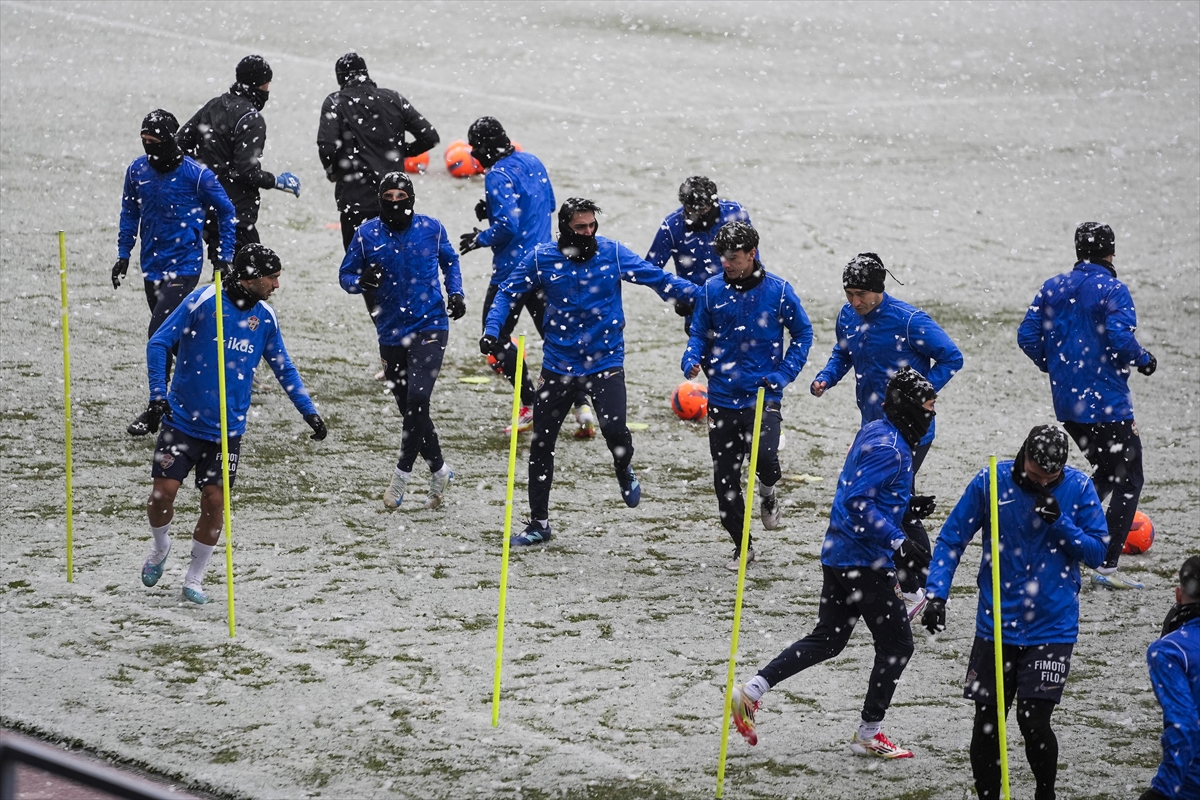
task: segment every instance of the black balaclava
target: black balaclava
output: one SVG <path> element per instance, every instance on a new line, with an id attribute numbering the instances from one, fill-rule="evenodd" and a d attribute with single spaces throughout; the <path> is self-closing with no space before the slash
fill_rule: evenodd
<path id="1" fill-rule="evenodd" d="M 843 283 L 844 289 L 855 289 L 878 293 L 883 293 L 885 289 L 885 279 L 887 271 L 879 256 L 874 253 L 867 252 L 859 254 L 846 265 L 843 274 Z"/>
<path id="2" fill-rule="evenodd" d="M 1025 461 L 1027 456 L 1044 472 L 1053 474 L 1063 470 L 1069 456 L 1069 438 L 1064 430 L 1054 425 L 1040 425 L 1031 429 L 1014 459 L 1013 470 L 1013 480 L 1021 489 L 1038 494 L 1043 493 L 1043 487 L 1028 477 L 1025 468 Z"/>
<path id="3" fill-rule="evenodd" d="M 150 135 L 160 140 L 158 143 L 150 143 L 143 139 L 143 146 L 151 166 L 160 173 L 170 172 L 180 166 L 184 156 L 176 141 L 175 135 L 179 128 L 179 123 L 173 114 L 163 109 L 156 109 L 145 116 L 140 133 Z"/>
<path id="4" fill-rule="evenodd" d="M 905 366 L 890 380 L 885 391 L 884 412 L 889 421 L 896 426 L 905 440 L 912 448 L 916 448 L 926 434 L 935 415 L 934 411 L 924 408 L 925 403 L 937 397 L 937 393 L 932 384 L 912 367 Z"/>
<path id="5" fill-rule="evenodd" d="M 415 194 L 412 182 L 405 173 L 398 171 L 388 172 L 381 180 L 378 190 L 381 213 L 380 217 L 387 227 L 396 232 L 403 232 L 411 226 L 413 218 L 413 209 L 415 201 Z M 383 198 L 384 193 L 393 189 L 399 189 L 407 194 L 407 198 L 399 201 L 388 201 Z"/>
<path id="6" fill-rule="evenodd" d="M 366 82 L 370 80 L 365 60 L 355 52 L 348 52 L 339 58 L 335 63 L 335 73 L 340 87 L 344 88 L 348 85 Z"/>
<path id="7" fill-rule="evenodd" d="M 733 221 L 721 227 L 714 238 L 714 247 L 719 254 L 723 256 L 735 251 L 751 252 L 757 248 L 759 243 L 759 234 L 749 223 L 741 221 Z M 765 276 L 765 269 L 755 257 L 755 268 L 748 276 L 736 280 L 725 276 L 725 283 L 739 292 L 753 289 L 761 283 Z"/>
<path id="8" fill-rule="evenodd" d="M 1115 238 L 1112 228 L 1106 224 L 1095 222 L 1084 222 L 1079 225 L 1075 232 L 1075 245 L 1078 262 L 1088 261 L 1106 267 L 1115 276 L 1115 269 L 1109 264 L 1102 260 L 1115 254 Z"/>
<path id="9" fill-rule="evenodd" d="M 514 152 L 514 147 L 503 127 L 494 117 L 485 116 L 476 120 L 470 127 L 468 133 L 468 143 L 471 147 L 472 156 L 478 160 L 483 167 L 489 168 L 498 161 Z"/>
<path id="10" fill-rule="evenodd" d="M 252 280 L 280 273 L 282 268 L 281 261 L 275 252 L 260 243 L 250 243 L 243 246 L 237 253 L 227 274 L 228 281 L 225 287 L 225 292 L 240 310 L 244 310 L 254 305 L 263 298 L 241 284 L 241 280 Z"/>
<path id="11" fill-rule="evenodd" d="M 270 82 L 274 76 L 270 66 L 262 56 L 256 55 L 250 55 L 243 58 L 236 67 L 236 83 L 230 88 L 231 92 L 247 97 L 260 112 L 264 108 L 269 98 L 269 91 L 258 88 Z"/>
<path id="12" fill-rule="evenodd" d="M 1183 604 L 1177 603 L 1171 608 L 1164 621 L 1161 635 L 1165 636 L 1177 630 L 1185 623 L 1200 616 L 1200 568 L 1200 556 L 1190 556 L 1183 564 L 1180 570 L 1180 586 L 1184 594 L 1192 598 L 1192 602 Z"/>
<path id="13" fill-rule="evenodd" d="M 600 213 L 601 209 L 591 200 L 572 196 L 563 203 L 558 212 L 559 237 L 558 248 L 570 260 L 581 263 L 589 260 L 595 256 L 597 251 L 597 236 L 577 233 L 570 228 L 570 222 L 575 213 L 584 212 Z"/>
<path id="14" fill-rule="evenodd" d="M 714 182 L 706 176 L 698 175 L 687 178 L 680 186 L 678 196 L 684 210 L 684 220 L 686 229 L 691 232 L 707 230 L 719 220 L 720 212 L 717 188 Z M 706 209 L 700 214 L 692 213 L 698 209 Z"/>

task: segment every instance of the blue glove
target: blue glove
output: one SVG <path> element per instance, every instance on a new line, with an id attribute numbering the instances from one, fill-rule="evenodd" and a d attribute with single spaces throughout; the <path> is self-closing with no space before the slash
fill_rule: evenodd
<path id="1" fill-rule="evenodd" d="M 299 197 L 300 191 L 300 179 L 295 175 L 289 172 L 284 172 L 277 175 L 275 188 L 279 190 L 291 192 L 297 197 Z"/>

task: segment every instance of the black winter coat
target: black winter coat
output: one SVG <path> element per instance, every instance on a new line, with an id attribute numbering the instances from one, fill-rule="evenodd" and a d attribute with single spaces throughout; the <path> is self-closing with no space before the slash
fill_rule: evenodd
<path id="1" fill-rule="evenodd" d="M 209 101 L 181 128 L 176 137 L 181 148 L 214 172 L 235 206 L 241 206 L 248 199 L 257 202 L 260 189 L 275 188 L 275 176 L 261 168 L 261 158 L 266 136 L 266 123 L 258 109 L 239 84 L 234 84 L 228 92 Z"/>

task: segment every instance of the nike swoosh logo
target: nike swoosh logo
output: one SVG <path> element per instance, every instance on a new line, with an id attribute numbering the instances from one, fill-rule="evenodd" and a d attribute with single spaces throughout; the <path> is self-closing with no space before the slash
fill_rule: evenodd
<path id="1" fill-rule="evenodd" d="M 386 244 L 380 244 L 382 245 L 375 246 L 373 247 L 372 252 L 376 252 L 383 248 L 387 246 Z"/>
<path id="2" fill-rule="evenodd" d="M 996 505 L 1000 506 L 1008 504 L 1015 502 L 1015 498 L 1011 500 L 1003 501 L 999 501 Z"/>
<path id="3" fill-rule="evenodd" d="M 729 301 L 725 303 L 720 304 L 716 304 L 712 307 L 715 309 L 719 309 L 729 305 Z"/>

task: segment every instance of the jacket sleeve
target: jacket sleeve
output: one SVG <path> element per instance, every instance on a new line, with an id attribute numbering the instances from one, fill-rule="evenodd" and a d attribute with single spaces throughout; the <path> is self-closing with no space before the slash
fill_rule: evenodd
<path id="1" fill-rule="evenodd" d="M 484 330 L 485 335 L 498 337 L 501 326 L 507 318 L 514 302 L 526 293 L 541 286 L 537 270 L 537 248 L 533 248 L 503 283 L 499 286 L 487 315 Z"/>
<path id="2" fill-rule="evenodd" d="M 681 369 L 685 375 L 695 366 L 701 365 L 702 361 L 710 346 L 712 335 L 712 326 L 711 311 L 705 287 L 699 286 L 695 298 L 695 308 L 691 319 L 689 331 L 689 339 L 681 360 Z"/>
<path id="3" fill-rule="evenodd" d="M 339 167 L 339 158 L 342 142 L 340 115 L 337 108 L 337 93 L 328 96 L 323 102 L 317 135 L 318 155 L 330 182 L 337 182 L 341 174 Z"/>
<path id="4" fill-rule="evenodd" d="M 137 185 L 133 175 L 133 168 L 131 164 L 126 173 L 122 195 L 119 232 L 118 237 L 118 258 L 130 259 L 139 227 L 141 210 L 138 198 Z"/>
<path id="5" fill-rule="evenodd" d="M 926 377 L 939 393 L 955 374 L 962 369 L 964 361 L 961 351 L 944 331 L 923 311 L 918 310 L 909 318 L 907 335 L 909 342 L 915 351 L 930 358 L 934 363 Z"/>
<path id="6" fill-rule="evenodd" d="M 440 268 L 443 274 L 444 285 L 448 296 L 457 294 L 465 297 L 460 267 L 459 257 L 444 227 L 439 223 L 438 259 Z"/>
<path id="7" fill-rule="evenodd" d="M 933 550 L 927 583 L 927 591 L 931 597 L 948 599 L 953 578 L 966 547 L 987 520 L 988 498 L 988 470 L 980 471 L 971 481 L 942 526 Z"/>
<path id="8" fill-rule="evenodd" d="M 665 219 L 659 227 L 645 259 L 649 263 L 663 269 L 673 253 L 673 238 L 668 224 Z"/>
<path id="9" fill-rule="evenodd" d="M 440 137 L 436 130 L 420 112 L 415 109 L 405 98 L 400 97 L 400 112 L 406 131 L 414 136 L 414 141 L 404 143 L 404 153 L 406 157 L 410 157 L 422 154 L 430 150 L 440 142 Z"/>
<path id="10" fill-rule="evenodd" d="M 270 189 L 275 187 L 275 176 L 261 168 L 261 158 L 266 137 L 266 123 L 261 114 L 254 112 L 246 115 L 239 121 L 233 133 L 234 145 L 231 161 L 232 173 L 238 182 L 262 189 Z"/>
<path id="11" fill-rule="evenodd" d="M 212 171 L 203 167 L 197 183 L 197 193 L 202 203 L 207 207 L 215 209 L 218 218 L 220 243 L 219 258 L 225 262 L 232 262 L 235 251 L 235 220 L 236 212 L 227 194 Z"/>
<path id="12" fill-rule="evenodd" d="M 1150 787 L 1169 798 L 1184 798 L 1182 791 L 1189 767 L 1200 755 L 1200 712 L 1191 693 L 1187 672 L 1187 657 L 1178 644 L 1170 639 L 1162 639 L 1151 644 L 1146 653 L 1151 684 L 1163 712 L 1162 761 Z"/>
<path id="13" fill-rule="evenodd" d="M 693 299 L 698 287 L 694 284 L 649 263 L 638 256 L 622 244 L 616 243 L 617 266 L 622 280 L 632 283 L 646 285 L 653 289 L 663 300 L 676 299 Z"/>
<path id="14" fill-rule="evenodd" d="M 1017 339 L 1019 347 L 1042 372 L 1048 371 L 1042 314 L 1045 286 L 1036 295 L 1017 331 Z"/>
<path id="15" fill-rule="evenodd" d="M 901 460 L 896 450 L 889 447 L 874 447 L 862 454 L 858 462 L 858 468 L 846 488 L 844 504 L 851 523 L 855 529 L 863 531 L 866 538 L 888 550 L 892 550 L 891 543 L 906 538 L 901 528 L 895 525 L 890 515 L 879 508 L 878 500 L 879 488 L 900 479 L 898 468 Z"/>
<path id="16" fill-rule="evenodd" d="M 194 158 L 198 158 L 199 148 L 203 138 L 199 128 L 199 120 L 203 107 L 180 128 L 176 135 L 177 144 L 184 153 Z"/>
<path id="17" fill-rule="evenodd" d="M 355 233 L 342 261 L 339 271 L 339 282 L 344 291 L 351 294 L 361 294 L 363 290 L 359 284 L 360 279 L 367 264 L 366 253 L 366 244 L 360 227 Z"/>
<path id="18" fill-rule="evenodd" d="M 1149 362 L 1149 354 L 1136 339 L 1135 333 L 1137 326 L 1136 311 L 1130 294 L 1125 284 L 1117 283 L 1106 299 L 1105 331 L 1109 348 L 1116 354 L 1118 364 L 1123 365 L 1142 366 Z"/>
<path id="19" fill-rule="evenodd" d="M 845 327 L 840 312 L 836 325 L 836 341 L 826 365 L 814 378 L 814 382 L 824 382 L 827 388 L 832 388 L 843 378 L 852 367 L 852 363 L 849 352 L 848 338 L 845 334 Z"/>
<path id="20" fill-rule="evenodd" d="M 1087 566 L 1094 569 L 1104 563 L 1109 537 L 1103 508 L 1091 480 L 1080 481 L 1082 488 L 1077 497 L 1062 498 L 1067 502 L 1059 502 L 1062 508 L 1073 507 L 1073 513 L 1062 513 L 1050 532 L 1058 537 L 1058 544 L 1071 558 L 1081 561 Z"/>
<path id="21" fill-rule="evenodd" d="M 806 363 L 813 339 L 812 326 L 792 286 L 785 282 L 780 311 L 781 318 L 789 333 L 790 341 L 777 373 L 789 383 L 794 382 Z"/>
<path id="22" fill-rule="evenodd" d="M 191 327 L 191 317 L 194 312 L 189 297 L 179 304 L 150 338 L 147 345 L 147 361 L 149 384 L 149 400 L 165 399 L 167 395 L 167 358 L 169 353 L 176 349 L 183 336 Z"/>
<path id="23" fill-rule="evenodd" d="M 488 213 L 491 224 L 487 229 L 480 233 L 476 240 L 478 244 L 489 247 L 503 247 L 511 241 L 518 231 L 520 223 L 520 211 L 515 190 L 510 178 L 502 172 L 490 169 L 485 178 L 485 187 L 487 198 Z"/>
<path id="24" fill-rule="evenodd" d="M 264 355 L 277 379 L 286 392 L 301 415 L 306 415 L 318 413 L 304 385 L 300 375 L 287 353 L 277 321 L 269 329 L 264 344 Z"/>

